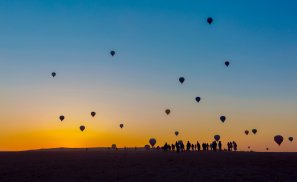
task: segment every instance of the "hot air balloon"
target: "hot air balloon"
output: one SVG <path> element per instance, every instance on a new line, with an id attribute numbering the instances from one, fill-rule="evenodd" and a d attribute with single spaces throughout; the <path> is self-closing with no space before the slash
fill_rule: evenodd
<path id="1" fill-rule="evenodd" d="M 283 141 L 283 137 L 281 135 L 277 135 L 274 137 L 274 141 L 280 146 Z"/>
<path id="2" fill-rule="evenodd" d="M 120 128 L 123 128 L 124 126 L 124 124 L 120 124 Z"/>
<path id="3" fill-rule="evenodd" d="M 224 123 L 226 119 L 226 117 L 224 116 L 220 116 L 220 120 Z"/>
<path id="4" fill-rule="evenodd" d="M 149 138 L 149 142 L 152 147 L 154 147 L 154 146 L 156 143 L 156 139 L 155 138 L 151 138 L 150 140 Z"/>
<path id="5" fill-rule="evenodd" d="M 202 100 L 201 99 L 200 97 L 196 97 L 195 99 L 198 103 Z"/>
<path id="6" fill-rule="evenodd" d="M 94 117 L 96 114 L 96 112 L 91 112 L 91 116 Z"/>
<path id="7" fill-rule="evenodd" d="M 150 148 L 150 145 L 146 145 L 143 147 L 147 150 L 151 149 Z"/>
<path id="8" fill-rule="evenodd" d="M 220 140 L 220 135 L 215 135 L 214 138 L 217 142 L 218 141 Z"/>
<path id="9" fill-rule="evenodd" d="M 208 24 L 212 24 L 213 20 L 213 18 L 212 17 L 208 17 L 207 20 Z"/>
<path id="10" fill-rule="evenodd" d="M 179 80 L 180 83 L 183 84 L 185 80 L 185 78 L 184 77 L 180 77 Z"/>
<path id="11" fill-rule="evenodd" d="M 60 121 L 62 121 L 66 118 L 62 115 L 59 117 Z"/>
<path id="12" fill-rule="evenodd" d="M 289 137 L 288 139 L 291 143 L 293 141 L 293 137 Z"/>
<path id="13" fill-rule="evenodd" d="M 267 152 L 269 149 L 270 148 L 266 148 Z"/>
<path id="14" fill-rule="evenodd" d="M 110 51 L 111 56 L 114 56 L 115 55 L 115 51 L 113 50 Z"/>
<path id="15" fill-rule="evenodd" d="M 177 131 L 175 131 L 175 135 L 178 136 L 179 134 L 179 132 Z"/>
<path id="16" fill-rule="evenodd" d="M 53 76 L 51 77 L 53 77 L 57 76 L 56 75 L 55 71 L 54 73 L 53 71 L 51 75 Z"/>
<path id="17" fill-rule="evenodd" d="M 248 146 L 248 149 L 250 149 L 250 146 Z"/>
<path id="18" fill-rule="evenodd" d="M 247 130 L 245 130 L 245 134 L 248 135 L 249 133 L 249 131 Z"/>
<path id="19" fill-rule="evenodd" d="M 169 110 L 171 109 L 166 109 L 165 112 L 168 116 L 169 115 L 171 111 Z"/>
<path id="20" fill-rule="evenodd" d="M 85 126 L 83 125 L 82 126 L 81 124 L 80 129 L 82 132 L 85 130 Z"/>
<path id="21" fill-rule="evenodd" d="M 230 62 L 228 61 L 227 62 L 226 60 L 225 65 L 227 68 L 230 64 Z"/>
<path id="22" fill-rule="evenodd" d="M 257 129 L 252 129 L 252 131 L 255 135 L 257 133 Z"/>

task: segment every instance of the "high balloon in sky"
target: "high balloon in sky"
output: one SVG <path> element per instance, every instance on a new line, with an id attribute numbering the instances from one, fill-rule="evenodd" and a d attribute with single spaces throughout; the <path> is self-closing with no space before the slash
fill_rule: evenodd
<path id="1" fill-rule="evenodd" d="M 168 116 L 169 115 L 171 111 L 170 109 L 166 109 L 165 112 Z"/>
<path id="2" fill-rule="evenodd" d="M 156 143 L 156 139 L 155 138 L 151 138 L 150 140 L 149 138 L 149 142 L 152 147 L 154 147 L 154 146 Z"/>
<path id="3" fill-rule="evenodd" d="M 53 72 L 51 73 L 52 77 L 55 77 L 57 75 L 55 74 L 57 73 Z"/>
<path id="4" fill-rule="evenodd" d="M 281 135 L 277 135 L 274 137 L 274 141 L 280 146 L 283 141 L 283 137 Z"/>
<path id="5" fill-rule="evenodd" d="M 222 121 L 224 123 L 226 120 L 226 116 L 220 116 L 221 123 Z"/>
<path id="6" fill-rule="evenodd" d="M 66 118 L 62 115 L 59 117 L 60 121 L 62 121 Z"/>
<path id="7" fill-rule="evenodd" d="M 208 24 L 212 24 L 213 22 L 213 18 L 212 17 L 208 17 L 207 20 Z"/>
<path id="8" fill-rule="evenodd" d="M 111 50 L 110 52 L 111 56 L 114 56 L 116 54 L 114 50 Z"/>
<path id="9" fill-rule="evenodd" d="M 184 77 L 180 77 L 179 80 L 180 83 L 183 84 L 185 80 L 185 78 Z"/>
<path id="10" fill-rule="evenodd" d="M 80 129 L 82 132 L 85 130 L 85 126 L 83 125 L 82 126 L 81 124 Z"/>
<path id="11" fill-rule="evenodd" d="M 95 117 L 96 113 L 97 112 L 92 111 L 94 112 L 91 112 L 91 116 L 94 117 Z"/>

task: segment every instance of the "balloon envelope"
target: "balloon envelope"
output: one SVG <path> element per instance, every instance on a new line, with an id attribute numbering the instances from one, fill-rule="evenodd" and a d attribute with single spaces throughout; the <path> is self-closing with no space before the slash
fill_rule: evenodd
<path id="1" fill-rule="evenodd" d="M 229 61 L 226 61 L 225 64 L 227 67 L 231 64 L 230 63 Z"/>
<path id="2" fill-rule="evenodd" d="M 156 143 L 156 139 L 155 138 L 151 138 L 149 141 L 150 144 L 153 148 Z"/>
<path id="3" fill-rule="evenodd" d="M 85 126 L 83 125 L 82 126 L 81 124 L 80 129 L 82 132 L 85 130 Z"/>
<path id="4" fill-rule="evenodd" d="M 60 121 L 62 121 L 66 118 L 62 115 L 59 117 Z"/>
<path id="5" fill-rule="evenodd" d="M 113 50 L 111 51 L 110 52 L 111 56 L 114 56 L 115 55 L 115 51 Z"/>
<path id="6" fill-rule="evenodd" d="M 185 78 L 184 77 L 180 77 L 179 80 L 180 83 L 183 84 L 185 80 Z"/>
<path id="7" fill-rule="evenodd" d="M 257 133 L 257 129 L 252 129 L 252 131 L 255 135 Z"/>
<path id="8" fill-rule="evenodd" d="M 293 137 L 289 137 L 288 139 L 291 143 L 293 141 Z"/>
<path id="9" fill-rule="evenodd" d="M 195 99 L 198 103 L 202 100 L 201 99 L 200 97 L 196 97 Z"/>
<path id="10" fill-rule="evenodd" d="M 224 116 L 220 116 L 220 120 L 224 123 L 226 119 L 226 117 Z"/>
<path id="11" fill-rule="evenodd" d="M 54 72 L 52 72 L 52 77 L 55 77 L 56 75 L 56 73 Z"/>
<path id="12" fill-rule="evenodd" d="M 281 135 L 277 135 L 274 137 L 274 141 L 280 146 L 283 141 L 283 137 Z"/>
<path id="13" fill-rule="evenodd" d="M 124 126 L 124 124 L 120 124 L 120 128 L 123 128 Z"/>
<path id="14" fill-rule="evenodd" d="M 165 112 L 168 116 L 169 115 L 171 111 L 169 110 L 171 109 L 166 109 Z"/>
<path id="15" fill-rule="evenodd" d="M 91 116 L 94 117 L 96 114 L 96 112 L 91 112 Z"/>
<path id="16" fill-rule="evenodd" d="M 249 131 L 247 130 L 245 130 L 245 134 L 248 135 L 249 133 Z"/>
<path id="17" fill-rule="evenodd" d="M 218 141 L 220 140 L 220 135 L 215 135 L 214 138 L 217 142 Z"/>
<path id="18" fill-rule="evenodd" d="M 179 134 L 179 132 L 177 131 L 175 131 L 175 135 L 178 136 Z"/>
<path id="19" fill-rule="evenodd" d="M 213 22 L 213 18 L 212 17 L 208 17 L 207 20 L 208 24 L 211 24 Z"/>

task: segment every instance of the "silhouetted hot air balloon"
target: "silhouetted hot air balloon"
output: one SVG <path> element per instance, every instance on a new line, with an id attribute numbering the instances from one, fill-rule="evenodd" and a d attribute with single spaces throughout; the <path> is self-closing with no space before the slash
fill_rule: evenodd
<path id="1" fill-rule="evenodd" d="M 257 129 L 252 129 L 252 131 L 255 135 L 257 133 Z"/>
<path id="2" fill-rule="evenodd" d="M 267 152 L 269 149 L 270 148 L 266 148 Z"/>
<path id="3" fill-rule="evenodd" d="M 226 67 L 228 67 L 230 64 L 230 62 L 228 61 L 225 62 Z"/>
<path id="4" fill-rule="evenodd" d="M 111 56 L 114 56 L 115 55 L 115 51 L 113 50 L 110 51 Z"/>
<path id="5" fill-rule="evenodd" d="M 213 18 L 212 17 L 208 17 L 207 20 L 208 24 L 212 24 L 213 20 Z"/>
<path id="6" fill-rule="evenodd" d="M 202 100 L 201 99 L 200 97 L 196 97 L 195 99 L 198 103 Z"/>
<path id="7" fill-rule="evenodd" d="M 175 135 L 178 136 L 179 134 L 179 132 L 177 131 L 175 131 Z"/>
<path id="8" fill-rule="evenodd" d="M 171 109 L 166 109 L 165 112 L 168 116 L 169 115 L 171 111 L 169 110 Z"/>
<path id="9" fill-rule="evenodd" d="M 80 129 L 82 132 L 85 130 L 85 126 L 83 125 L 82 126 L 81 124 Z"/>
<path id="10" fill-rule="evenodd" d="M 96 112 L 91 112 L 91 116 L 94 117 L 96 114 Z"/>
<path id="11" fill-rule="evenodd" d="M 66 118 L 62 115 L 59 117 L 60 121 L 62 121 Z"/>
<path id="12" fill-rule="evenodd" d="M 226 117 L 224 116 L 220 116 L 220 120 L 224 123 L 226 119 Z"/>
<path id="13" fill-rule="evenodd" d="M 51 75 L 53 76 L 51 77 L 53 77 L 57 76 L 56 75 L 55 71 L 54 73 L 53 71 Z"/>
<path id="14" fill-rule="evenodd" d="M 293 141 L 293 137 L 289 137 L 288 139 L 291 143 Z"/>
<path id="15" fill-rule="evenodd" d="M 149 142 L 152 147 L 154 147 L 154 146 L 156 143 L 156 139 L 155 138 L 151 138 L 150 140 L 149 138 Z"/>
<path id="16" fill-rule="evenodd" d="M 179 80 L 180 83 L 183 84 L 185 80 L 185 78 L 184 77 L 180 77 Z"/>
<path id="17" fill-rule="evenodd" d="M 280 146 L 283 141 L 283 137 L 281 135 L 277 135 L 274 137 L 274 141 Z"/>
<path id="18" fill-rule="evenodd" d="M 245 130 L 245 134 L 248 135 L 249 133 L 249 131 L 247 130 Z"/>
<path id="19" fill-rule="evenodd" d="M 217 142 L 218 141 L 220 140 L 220 135 L 215 135 L 214 138 Z"/>
<path id="20" fill-rule="evenodd" d="M 250 149 L 250 146 L 248 146 L 248 149 Z"/>
<path id="21" fill-rule="evenodd" d="M 124 126 L 124 124 L 120 124 L 120 128 L 123 128 Z"/>

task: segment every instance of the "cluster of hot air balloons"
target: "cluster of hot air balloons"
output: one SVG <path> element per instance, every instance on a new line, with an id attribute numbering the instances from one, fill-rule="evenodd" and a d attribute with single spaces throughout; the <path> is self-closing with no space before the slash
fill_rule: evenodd
<path id="1" fill-rule="evenodd" d="M 283 138 L 281 135 L 277 135 L 274 137 L 274 141 L 280 146 L 284 139 Z M 150 138 L 149 140 L 149 144 L 152 146 L 150 147 L 154 147 L 157 141 L 155 138 Z M 219 118 L 219 120 L 224 124 L 227 119 L 227 117 L 225 115 L 221 115 Z M 177 78 L 181 85 L 183 85 L 184 84 L 186 80 L 185 78 L 181 76 L 181 77 Z M 212 24 L 214 20 L 212 17 L 208 17 L 206 20 L 209 25 L 211 25 Z M 194 100 L 198 103 L 200 103 L 202 99 L 198 96 L 196 96 Z M 117 54 L 116 53 L 113 49 L 109 52 L 112 57 L 113 57 Z M 219 136 L 221 135 L 214 135 L 214 139 L 217 141 L 219 141 L 221 137 Z M 82 124 L 79 128 L 82 132 L 87 128 L 83 125 Z M 229 62 L 231 61 L 225 61 L 224 63 L 226 67 L 229 67 L 231 63 Z M 166 115 L 170 115 L 171 111 L 170 109 L 165 109 L 165 111 Z M 63 115 L 62 114 L 59 118 L 61 122 L 65 120 L 65 116 Z M 53 78 L 57 76 L 56 72 L 52 72 L 51 75 Z M 91 114 L 92 118 L 96 116 L 96 112 L 92 111 Z M 255 134 L 257 133 L 257 129 L 251 129 L 252 133 Z M 179 135 L 179 131 L 175 131 L 174 133 L 176 137 L 177 136 Z M 293 141 L 293 137 L 289 137 L 288 139 L 291 143 Z M 247 135 L 249 135 L 249 130 L 245 130 L 244 133 Z M 124 124 L 122 123 L 118 126 L 122 129 L 124 126 Z M 148 148 L 151 146 L 147 145 L 144 147 Z M 116 148 L 115 144 L 111 147 Z M 267 148 L 266 148 L 267 150 L 269 149 Z M 178 141 L 181 142 L 183 141 Z"/>

